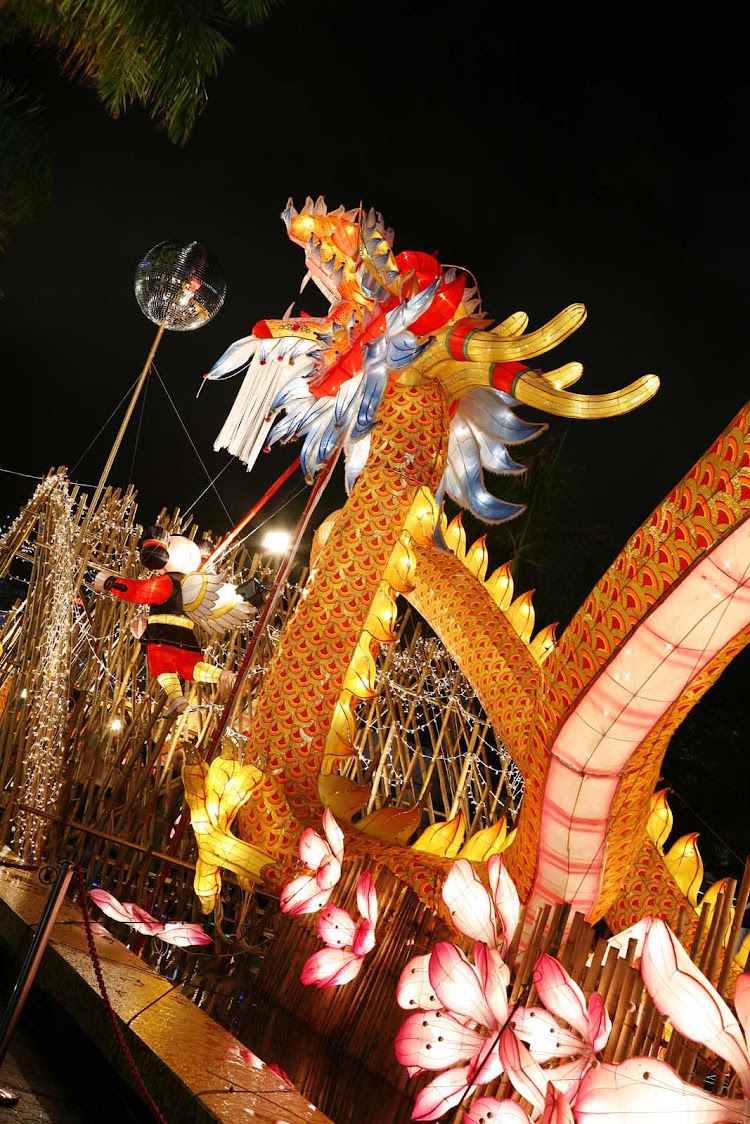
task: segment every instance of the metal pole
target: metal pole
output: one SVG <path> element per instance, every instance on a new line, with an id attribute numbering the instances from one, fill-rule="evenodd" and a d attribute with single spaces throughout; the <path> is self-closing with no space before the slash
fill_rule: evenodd
<path id="1" fill-rule="evenodd" d="M 69 860 L 61 860 L 56 878 L 33 937 L 6 1009 L 0 1023 L 0 1068 L 3 1063 L 14 1031 L 39 966 L 58 913 L 68 889 L 73 873 Z"/>
<path id="2" fill-rule="evenodd" d="M 131 399 L 96 489 L 88 504 L 88 509 L 82 526 L 79 532 L 79 538 L 81 545 L 81 553 L 86 554 L 84 539 L 96 506 L 103 491 L 108 477 L 136 404 L 151 368 L 153 360 L 165 330 L 165 324 L 159 327 L 141 372 Z M 76 580 L 77 589 L 89 564 L 88 556 Z"/>
<path id="3" fill-rule="evenodd" d="M 165 324 L 159 325 L 159 327 L 141 372 L 133 394 L 108 458 L 95 492 L 89 504 L 89 514 L 93 511 L 100 497 L 104 487 L 140 394 L 149 372 L 156 352 L 165 330 Z"/>

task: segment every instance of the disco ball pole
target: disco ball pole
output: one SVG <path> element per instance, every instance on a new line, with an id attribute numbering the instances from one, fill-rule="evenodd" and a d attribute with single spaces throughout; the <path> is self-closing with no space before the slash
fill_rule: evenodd
<path id="1" fill-rule="evenodd" d="M 80 536 L 82 546 L 94 511 L 102 493 L 165 330 L 180 331 L 194 330 L 209 322 L 221 308 L 226 292 L 226 285 L 219 262 L 208 248 L 196 242 L 165 241 L 154 246 L 136 267 L 134 287 L 137 301 L 143 314 L 159 327 L 136 384 L 126 412 L 95 491 L 90 501 Z"/>
<path id="2" fill-rule="evenodd" d="M 167 325 L 161 324 L 158 329 L 144 365 L 137 382 L 127 410 L 116 437 L 96 489 L 90 501 L 86 523 L 82 531 L 82 535 L 87 530 L 89 519 L 101 496 L 116 456 L 151 367 L 155 355 Z"/>

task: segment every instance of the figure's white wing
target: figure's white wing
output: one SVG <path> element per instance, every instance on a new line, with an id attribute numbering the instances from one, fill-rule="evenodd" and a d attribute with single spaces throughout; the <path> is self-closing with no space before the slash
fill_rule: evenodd
<path id="1" fill-rule="evenodd" d="M 224 633 L 235 629 L 246 623 L 256 615 L 257 610 L 240 596 L 233 584 L 224 581 L 219 575 L 199 571 L 185 575 L 181 582 L 184 612 L 196 623 L 215 633 Z"/>
<path id="2" fill-rule="evenodd" d="M 206 375 L 207 379 L 221 379 L 246 368 L 245 377 L 229 414 L 214 444 L 215 451 L 225 448 L 251 469 L 263 447 L 273 420 L 268 416 L 274 401 L 289 381 L 313 370 L 314 360 L 307 353 L 317 346 L 317 341 L 288 336 L 279 338 L 263 339 L 248 337 L 232 345 Z"/>

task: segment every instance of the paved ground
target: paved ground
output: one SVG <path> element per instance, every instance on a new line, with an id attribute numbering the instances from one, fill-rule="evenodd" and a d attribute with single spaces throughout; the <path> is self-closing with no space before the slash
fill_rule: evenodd
<path id="1" fill-rule="evenodd" d="M 8 1086 L 17 1085 L 22 1095 L 17 1106 L 0 1108 L 0 1116 L 27 1124 L 102 1124 L 155 1124 L 155 1117 L 176 1124 L 243 1124 L 250 1115 L 260 1124 L 275 1124 L 282 1119 L 299 1124 L 332 1124 L 332 1120 L 264 1064 L 248 1065 L 241 1042 L 96 922 L 88 936 L 78 907 L 67 899 L 61 905 L 8 1055 L 0 1068 L 0 1079 Z M 14 868 L 0 871 L 0 1013 L 6 1009 L 33 931 L 50 893 L 34 874 Z M 118 1073 L 133 1063 L 161 1112 L 152 1113 Z M 121 1024 L 129 1055 L 120 1067 L 117 1051 L 123 1048 L 112 1028 L 110 1011 Z M 29 1051 L 24 1051 L 24 1033 L 29 1032 Z M 102 982 L 106 991 L 106 1004 L 99 993 Z"/>
<path id="2" fill-rule="evenodd" d="M 89 1049 L 77 1041 L 71 1030 L 47 1021 L 43 1026 L 40 1013 L 28 1008 L 15 1029 L 8 1053 L 0 1068 L 0 1088 L 7 1088 L 18 1094 L 18 1102 L 14 1105 L 0 1101 L 0 1124 L 89 1124 L 105 1120 L 110 1124 L 138 1124 L 152 1118 L 143 1111 L 131 1108 L 124 1099 L 127 1094 L 114 1081 L 111 1072 L 106 1072 Z"/>

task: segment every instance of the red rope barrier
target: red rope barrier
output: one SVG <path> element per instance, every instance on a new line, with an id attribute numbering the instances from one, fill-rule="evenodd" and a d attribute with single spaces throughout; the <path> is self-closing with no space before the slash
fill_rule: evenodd
<path id="1" fill-rule="evenodd" d="M 79 888 L 81 908 L 89 951 L 97 981 L 115 1036 L 138 1089 L 152 1114 L 159 1124 L 168 1124 L 152 1097 L 139 1071 L 123 1033 L 106 988 L 99 958 L 96 950 L 93 931 L 88 907 L 87 892 L 82 870 L 80 866 L 75 866 Z"/>

